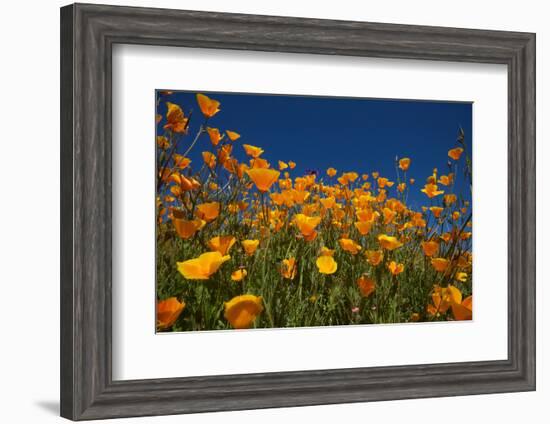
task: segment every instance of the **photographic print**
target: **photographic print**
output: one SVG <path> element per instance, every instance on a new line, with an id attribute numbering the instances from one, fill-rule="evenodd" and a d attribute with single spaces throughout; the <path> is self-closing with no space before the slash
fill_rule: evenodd
<path id="1" fill-rule="evenodd" d="M 160 89 L 155 92 L 156 167 L 156 331 L 169 332 L 304 327 L 472 320 L 472 103 L 462 102 L 209 92 Z"/>

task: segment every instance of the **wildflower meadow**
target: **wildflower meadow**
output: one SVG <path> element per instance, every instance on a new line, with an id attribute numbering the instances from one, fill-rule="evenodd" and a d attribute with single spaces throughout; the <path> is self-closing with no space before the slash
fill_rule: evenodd
<path id="1" fill-rule="evenodd" d="M 293 157 L 293 143 L 282 139 L 265 143 L 259 136 L 251 140 L 246 128 L 259 122 L 247 119 L 246 111 L 233 110 L 224 104 L 215 93 L 187 93 L 184 104 L 174 92 L 158 90 L 156 94 L 156 285 L 157 331 L 217 330 L 472 320 L 472 212 L 471 195 L 472 173 L 471 141 L 457 121 L 452 128 L 453 136 L 435 141 L 445 152 L 436 155 L 427 147 L 414 147 L 409 138 L 403 137 L 402 149 L 382 164 L 375 139 L 361 129 L 361 120 L 352 116 L 341 125 L 355 125 L 358 143 L 364 147 L 364 166 L 357 154 L 349 156 L 358 168 L 345 167 L 346 150 L 338 148 L 338 140 L 319 141 L 319 147 Z M 297 118 L 297 124 L 287 130 L 306 138 L 309 129 L 299 127 L 301 120 Z M 286 122 L 274 115 L 265 121 L 278 128 L 284 128 Z M 324 167 L 314 164 L 305 169 L 302 162 L 321 156 Z M 221 118 L 226 111 L 235 117 L 227 128 Z M 433 163 L 430 168 L 414 169 L 421 161 Z M 317 122 L 319 126 L 336 125 L 329 120 Z M 284 157 L 275 157 L 270 151 L 284 152 Z"/>

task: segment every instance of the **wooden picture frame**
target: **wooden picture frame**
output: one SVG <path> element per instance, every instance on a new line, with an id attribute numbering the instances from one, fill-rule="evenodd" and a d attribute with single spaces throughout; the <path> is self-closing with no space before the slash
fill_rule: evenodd
<path id="1" fill-rule="evenodd" d="M 61 382 L 61 416 L 74 420 L 281 407 L 535 390 L 535 35 L 530 33 L 493 31 L 356 22 L 79 4 L 61 8 Z M 112 235 L 111 195 L 112 172 L 111 121 L 111 51 L 116 43 L 248 50 L 462 62 L 506 64 L 508 74 L 508 360 L 361 368 L 122 381 L 112 381 L 111 339 Z"/>

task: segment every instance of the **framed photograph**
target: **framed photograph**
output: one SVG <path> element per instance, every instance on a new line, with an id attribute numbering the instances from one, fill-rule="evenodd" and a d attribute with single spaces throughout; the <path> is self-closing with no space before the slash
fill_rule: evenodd
<path id="1" fill-rule="evenodd" d="M 78 420 L 535 390 L 535 34 L 525 33 L 77 4 L 61 8 L 61 416 Z"/>

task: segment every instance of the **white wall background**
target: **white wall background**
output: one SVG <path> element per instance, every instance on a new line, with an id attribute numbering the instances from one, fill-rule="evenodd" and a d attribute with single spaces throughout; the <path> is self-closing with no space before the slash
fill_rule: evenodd
<path id="1" fill-rule="evenodd" d="M 24 2 L 5 2 L 2 6 L 0 84 L 0 122 L 1 134 L 0 174 L 1 202 L 0 215 L 0 392 L 0 422 L 54 423 L 63 421 L 58 416 L 59 290 L 59 7 L 65 3 L 55 0 L 42 1 L 28 0 Z M 283 0 L 261 2 L 250 0 L 126 1 L 108 1 L 115 4 L 322 18 L 537 32 L 537 92 L 538 182 L 537 186 L 538 264 L 538 391 L 533 393 L 494 395 L 238 412 L 124 420 L 119 422 L 164 422 L 213 423 L 223 419 L 226 423 L 271 423 L 303 421 L 325 422 L 350 421 L 426 423 L 432 421 L 462 424 L 465 420 L 514 423 L 528 419 L 541 423 L 550 415 L 550 374 L 545 346 L 549 343 L 550 308 L 544 308 L 546 290 L 543 286 L 549 274 L 543 267 L 550 258 L 544 243 L 550 236 L 550 227 L 543 221 L 550 208 L 550 196 L 545 188 L 550 181 L 550 168 L 544 165 L 550 154 L 549 148 L 544 146 L 546 106 L 550 100 L 550 90 L 544 79 L 548 72 L 550 30 L 548 26 L 550 15 L 545 2 L 533 0 L 515 1 L 481 1 L 463 0 L 459 2 L 413 1 L 360 2 L 356 0 L 341 0 L 334 2 Z"/>

